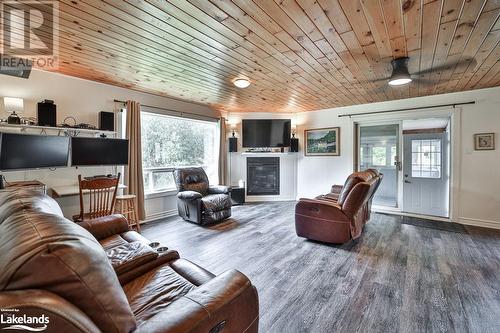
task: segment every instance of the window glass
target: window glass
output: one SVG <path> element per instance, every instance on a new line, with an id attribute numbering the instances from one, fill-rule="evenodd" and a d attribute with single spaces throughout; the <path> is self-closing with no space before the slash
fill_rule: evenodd
<path id="1" fill-rule="evenodd" d="M 441 178 L 441 139 L 432 139 L 430 140 L 412 140 L 411 147 L 412 145 L 412 177 L 419 178 Z"/>
<path id="2" fill-rule="evenodd" d="M 374 146 L 372 149 L 372 164 L 375 166 L 386 166 L 387 162 L 387 150 L 385 146 Z"/>
<path id="3" fill-rule="evenodd" d="M 176 189 L 173 177 L 173 170 L 178 167 L 185 167 L 192 166 L 203 167 L 208 176 L 211 183 L 217 183 L 218 163 L 218 127 L 217 123 L 161 115 L 152 113 L 142 112 L 141 117 L 142 153 L 145 193 L 152 193 Z"/>

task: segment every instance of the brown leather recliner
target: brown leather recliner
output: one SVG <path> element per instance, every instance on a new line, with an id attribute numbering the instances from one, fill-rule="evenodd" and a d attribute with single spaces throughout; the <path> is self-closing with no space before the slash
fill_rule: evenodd
<path id="1" fill-rule="evenodd" d="M 47 326 L 46 332 L 117 332 L 258 332 L 258 299 L 256 289 L 242 273 L 232 270 L 217 276 L 186 260 L 180 259 L 177 252 L 165 249 L 159 254 L 147 239 L 128 229 L 127 221 L 122 216 L 116 215 L 83 222 L 79 225 L 64 218 L 58 205 L 53 199 L 30 190 L 0 192 L 0 308 L 17 310 L 2 315 L 17 319 L 16 323 L 38 328 Z M 37 319 L 36 323 L 18 322 L 25 320 L 24 316 Z M 0 328 L 10 326 L 3 323 Z"/>
<path id="2" fill-rule="evenodd" d="M 178 192 L 177 199 L 178 213 L 184 220 L 203 225 L 214 223 L 230 217 L 232 204 L 229 194 L 229 187 L 220 185 L 218 186 L 210 186 L 208 178 L 203 168 L 195 167 L 188 167 L 174 170 L 174 178 Z"/>
<path id="3" fill-rule="evenodd" d="M 296 232 L 298 236 L 314 240 L 331 243 L 344 243 L 352 239 L 358 238 L 361 234 L 364 225 L 370 218 L 371 201 L 382 179 L 383 175 L 376 170 L 371 169 L 361 172 L 356 172 L 350 175 L 345 182 L 344 186 L 334 185 L 330 193 L 316 197 L 315 199 L 300 199 L 295 208 L 295 220 Z"/>

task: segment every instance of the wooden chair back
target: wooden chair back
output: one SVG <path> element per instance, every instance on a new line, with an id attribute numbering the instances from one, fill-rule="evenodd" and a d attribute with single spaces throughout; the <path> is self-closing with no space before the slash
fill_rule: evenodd
<path id="1" fill-rule="evenodd" d="M 114 213 L 114 209 L 119 182 L 121 174 L 119 172 L 117 176 L 109 177 L 98 177 L 82 179 L 81 175 L 78 176 L 79 184 L 80 206 L 80 215 L 78 219 L 81 221 L 111 215 Z M 87 211 L 85 210 L 84 201 L 84 194 L 89 193 L 89 206 Z"/>

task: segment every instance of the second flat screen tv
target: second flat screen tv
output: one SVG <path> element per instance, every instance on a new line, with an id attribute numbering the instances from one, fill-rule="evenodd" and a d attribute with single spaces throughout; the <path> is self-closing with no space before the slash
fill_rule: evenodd
<path id="1" fill-rule="evenodd" d="M 128 165 L 128 140 L 124 139 L 91 138 L 85 137 L 73 137 L 71 141 L 71 154 L 72 166 L 88 166 L 111 165 Z"/>
<path id="2" fill-rule="evenodd" d="M 284 147 L 290 146 L 291 126 L 291 119 L 244 119 L 242 122 L 243 133 L 242 146 L 246 148 Z"/>

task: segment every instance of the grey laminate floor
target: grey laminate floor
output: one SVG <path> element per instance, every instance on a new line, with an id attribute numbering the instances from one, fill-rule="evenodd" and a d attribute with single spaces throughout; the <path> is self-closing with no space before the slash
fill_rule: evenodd
<path id="1" fill-rule="evenodd" d="M 247 275 L 258 289 L 260 302 L 260 332 L 500 332 L 500 231 L 477 228 L 467 228 L 468 234 L 452 232 L 399 223 L 399 217 L 373 214 L 359 241 L 336 246 L 307 241 L 296 236 L 294 229 L 294 202 L 253 204 L 233 208 L 233 219 L 211 228 L 203 228 L 176 218 L 155 222 L 145 226 L 143 233 L 148 239 L 160 241 L 170 247 L 178 250 L 182 256 L 217 274 L 232 268 L 238 269 Z"/>

